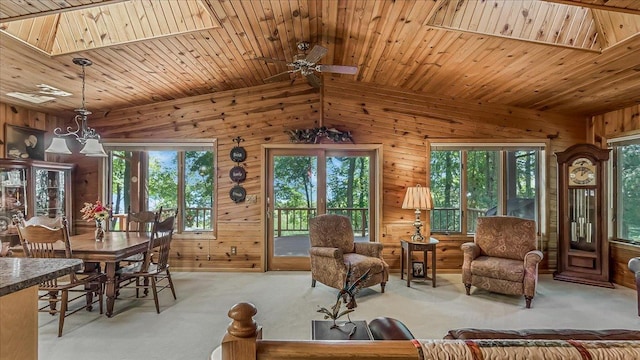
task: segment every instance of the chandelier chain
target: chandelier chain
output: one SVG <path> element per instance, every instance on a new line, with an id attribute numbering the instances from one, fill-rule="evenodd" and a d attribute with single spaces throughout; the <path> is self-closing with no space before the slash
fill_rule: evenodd
<path id="1" fill-rule="evenodd" d="M 85 95 L 86 83 L 85 79 L 86 75 L 85 67 L 93 64 L 90 60 L 82 58 L 74 58 L 73 60 L 74 64 L 80 65 L 82 68 L 81 80 L 82 78 L 82 101 L 81 108 L 75 109 L 76 115 L 73 117 L 77 127 L 75 130 L 70 126 L 66 128 L 66 133 L 63 133 L 61 128 L 54 129 L 54 134 L 60 137 L 75 136 L 77 141 L 84 145 L 88 139 L 100 139 L 100 137 L 93 128 L 89 127 L 87 123 L 88 117 L 91 113 L 90 111 L 86 109 L 86 99 Z"/>
<path id="2" fill-rule="evenodd" d="M 81 108 L 84 109 L 85 109 L 85 66 L 87 66 L 83 64 L 82 67 L 82 104 Z"/>

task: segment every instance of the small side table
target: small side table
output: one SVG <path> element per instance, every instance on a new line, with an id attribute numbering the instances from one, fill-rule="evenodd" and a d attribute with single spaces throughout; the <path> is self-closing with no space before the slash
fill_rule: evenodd
<path id="1" fill-rule="evenodd" d="M 410 282 L 413 278 L 412 257 L 412 251 L 423 251 L 424 255 L 425 279 L 432 281 L 432 287 L 436 287 L 436 245 L 440 242 L 434 238 L 430 238 L 422 242 L 406 240 L 401 239 L 401 279 L 404 279 L 405 270 L 407 275 L 407 287 L 410 287 Z M 429 250 L 432 255 L 431 277 L 427 277 L 427 258 Z"/>

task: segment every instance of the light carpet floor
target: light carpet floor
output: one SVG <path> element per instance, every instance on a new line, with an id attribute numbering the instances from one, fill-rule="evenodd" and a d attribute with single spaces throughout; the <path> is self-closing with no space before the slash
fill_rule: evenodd
<path id="1" fill-rule="evenodd" d="M 169 290 L 160 293 L 161 313 L 157 315 L 153 301 L 116 300 L 116 313 L 111 319 L 94 312 L 81 311 L 67 318 L 62 338 L 57 338 L 57 317 L 39 314 L 39 359 L 44 360 L 66 360 L 70 359 L 115 360 L 121 359 L 154 360 L 207 359 L 213 349 L 217 347 L 230 321 L 226 313 L 235 303 L 245 301 L 253 303 L 258 311 L 255 319 L 263 328 L 263 339 L 311 339 L 311 319 L 321 320 L 323 315 L 316 312 L 319 306 L 329 307 L 334 304 L 337 291 L 319 283 L 311 289 L 309 272 L 269 272 L 261 273 L 173 273 L 178 299 L 174 301 Z M 414 281 L 409 289 L 397 273 L 392 274 L 385 293 L 381 295 L 379 286 L 361 290 L 357 298 L 358 306 L 351 319 L 370 320 L 379 316 L 393 317 L 402 320 L 417 338 L 442 338 L 449 329 L 465 327 L 504 329 L 543 328 L 569 328 L 598 329 L 613 328 L 640 329 L 640 318 L 637 314 L 635 290 L 617 286 L 615 290 L 552 280 L 551 275 L 541 275 L 536 296 L 533 300 L 531 309 L 525 309 L 523 297 L 495 294 L 473 288 L 471 296 L 466 297 L 459 273 L 437 275 L 437 288 L 432 288 L 430 282 Z"/>

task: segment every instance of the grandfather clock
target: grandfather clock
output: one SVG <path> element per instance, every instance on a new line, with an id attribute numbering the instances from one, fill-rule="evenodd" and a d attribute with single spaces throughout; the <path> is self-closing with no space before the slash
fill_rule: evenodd
<path id="1" fill-rule="evenodd" d="M 558 165 L 558 260 L 557 269 L 553 279 L 613 288 L 613 284 L 609 280 L 609 253 L 607 237 L 607 221 L 605 183 L 605 163 L 609 158 L 609 151 L 590 144 L 577 144 L 561 152 L 556 153 Z"/>

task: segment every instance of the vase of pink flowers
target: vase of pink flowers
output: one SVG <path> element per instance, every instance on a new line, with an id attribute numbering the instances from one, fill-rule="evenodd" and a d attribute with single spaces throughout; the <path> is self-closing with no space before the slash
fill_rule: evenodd
<path id="1" fill-rule="evenodd" d="M 109 218 L 109 214 L 110 208 L 102 204 L 101 200 L 97 200 L 94 204 L 86 202 L 85 201 L 84 206 L 81 210 L 82 215 L 82 219 L 90 222 L 94 221 L 96 225 L 95 233 L 94 233 L 96 241 L 103 241 L 105 233 L 104 222 L 106 220 Z"/>

